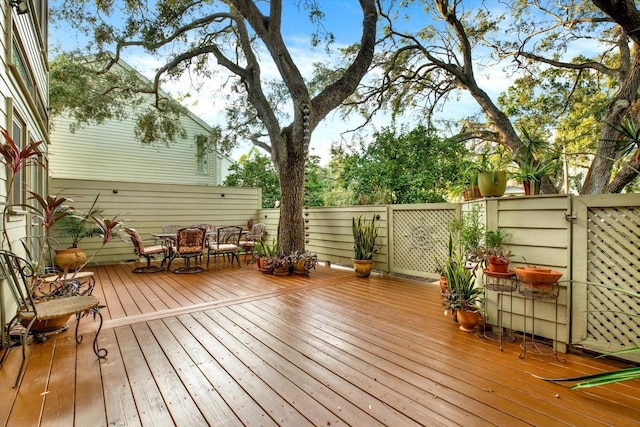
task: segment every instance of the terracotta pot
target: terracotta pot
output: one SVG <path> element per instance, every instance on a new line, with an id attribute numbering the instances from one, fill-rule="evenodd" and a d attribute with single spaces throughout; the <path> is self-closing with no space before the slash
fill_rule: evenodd
<path id="1" fill-rule="evenodd" d="M 352 259 L 356 276 L 365 278 L 369 276 L 373 268 L 374 260 L 358 260 Z"/>
<path id="2" fill-rule="evenodd" d="M 508 271 L 509 261 L 501 259 L 497 257 L 492 256 L 488 258 L 488 268 L 490 272 L 495 273 L 507 273 Z"/>
<path id="3" fill-rule="evenodd" d="M 561 272 L 550 269 L 542 268 L 520 267 L 515 267 L 514 269 L 518 278 L 525 286 L 529 286 L 544 289 L 548 288 L 559 280 L 562 275 Z"/>
<path id="4" fill-rule="evenodd" d="M 294 272 L 294 274 L 299 275 L 304 275 L 305 273 L 305 261 L 306 260 L 302 259 L 297 261 L 293 264 Z"/>
<path id="5" fill-rule="evenodd" d="M 538 195 L 540 190 L 540 181 L 532 180 L 524 180 L 523 182 L 524 192 L 525 190 L 525 195 Z"/>
<path id="6" fill-rule="evenodd" d="M 64 327 L 71 317 L 71 314 L 67 314 L 55 317 L 50 319 L 42 320 L 36 320 L 33 324 L 31 328 L 30 333 L 37 334 L 56 331 L 60 330 Z M 21 322 L 22 326 L 27 327 L 30 320 L 24 319 Z"/>
<path id="7" fill-rule="evenodd" d="M 463 200 L 466 201 L 482 198 L 482 194 L 481 193 L 478 185 L 475 185 L 472 190 L 471 186 L 467 186 L 464 191 L 463 194 Z"/>
<path id="8" fill-rule="evenodd" d="M 87 258 L 84 249 L 80 248 L 70 248 L 66 249 L 59 249 L 55 251 L 55 255 L 54 260 L 56 265 L 60 270 L 65 271 L 74 271 L 81 267 L 85 263 Z"/>
<path id="9" fill-rule="evenodd" d="M 440 288 L 440 291 L 443 295 L 448 292 L 448 289 L 447 280 L 445 276 L 440 276 L 439 284 Z"/>
<path id="10" fill-rule="evenodd" d="M 477 310 L 473 311 L 461 310 L 457 310 L 457 318 L 459 325 L 459 329 L 465 332 L 474 332 L 476 327 L 479 323 L 480 319 L 480 312 Z"/>
<path id="11" fill-rule="evenodd" d="M 289 274 L 289 266 L 278 266 L 273 269 L 273 274 L 275 275 L 284 276 Z"/>
<path id="12" fill-rule="evenodd" d="M 265 274 L 269 274 L 272 273 L 272 269 L 267 267 L 266 266 L 266 258 L 264 257 L 260 257 L 257 262 L 259 270 L 263 273 Z"/>

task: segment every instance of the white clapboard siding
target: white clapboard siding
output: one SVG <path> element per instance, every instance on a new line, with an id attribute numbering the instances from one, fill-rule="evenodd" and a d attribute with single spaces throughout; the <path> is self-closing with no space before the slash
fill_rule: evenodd
<path id="1" fill-rule="evenodd" d="M 48 143 L 48 128 L 46 104 L 48 97 L 48 73 L 46 40 L 42 40 L 37 24 L 36 15 L 32 14 L 17 16 L 8 2 L 3 2 L 0 12 L 0 49 L 3 53 L 0 57 L 0 126 L 12 133 L 13 120 L 18 117 L 25 125 L 25 140 L 42 141 L 41 149 L 46 152 Z M 23 214 L 10 214 L 3 220 L 1 228 L 5 226 L 13 250 L 20 253 L 20 248 L 16 241 L 30 232 L 28 217 Z M 0 342 L 5 343 L 5 325 L 15 311 L 15 303 L 4 280 L 0 282 Z M 36 191 L 44 187 L 45 175 L 25 171 L 24 176 L 29 189 Z M 15 65 L 11 64 L 14 48 L 19 46 L 23 56 L 24 70 L 31 78 L 33 85 L 24 81 L 23 76 Z M 0 201 L 4 211 L 7 201 L 7 167 L 0 167 Z M 3 237 L 2 242 L 3 249 L 8 249 L 9 245 Z"/>
<path id="2" fill-rule="evenodd" d="M 216 153 L 209 153 L 209 174 L 197 174 L 197 164 L 195 135 L 208 133 L 208 129 L 188 116 L 184 116 L 182 120 L 188 136 L 173 144 L 142 145 L 135 137 L 133 120 L 111 121 L 101 125 L 90 125 L 71 133 L 68 126 L 73 122 L 67 118 L 55 118 L 55 129 L 51 134 L 50 164 L 52 178 L 65 178 L 177 184 L 220 185 L 228 173 L 228 167 L 233 162 Z"/>

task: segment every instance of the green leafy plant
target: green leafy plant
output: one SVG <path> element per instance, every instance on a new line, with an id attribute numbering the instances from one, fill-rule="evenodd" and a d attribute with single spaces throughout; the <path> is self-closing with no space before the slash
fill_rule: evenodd
<path id="1" fill-rule="evenodd" d="M 354 259 L 359 260 L 369 260 L 373 259 L 379 248 L 376 242 L 379 231 L 379 226 L 376 222 L 376 216 L 375 213 L 369 223 L 360 215 L 357 219 L 353 216 L 352 221 L 352 229 L 354 240 Z"/>
<path id="2" fill-rule="evenodd" d="M 255 253 L 258 258 L 263 257 L 271 257 L 276 256 L 279 252 L 279 247 L 278 243 L 274 237 L 271 243 L 261 239 L 255 242 Z"/>
<path id="3" fill-rule="evenodd" d="M 483 173 L 490 173 L 491 175 L 493 184 L 497 184 L 499 179 L 498 172 L 506 171 L 507 167 L 511 162 L 511 158 L 505 154 L 504 150 L 499 150 L 494 152 L 487 151 L 481 152 L 475 164 L 475 168 L 478 174 Z"/>
<path id="4" fill-rule="evenodd" d="M 71 248 L 77 248 L 80 241 L 85 238 L 95 237 L 99 235 L 102 231 L 96 221 L 102 211 L 96 208 L 96 204 L 100 195 L 99 193 L 93 201 L 90 209 L 86 212 L 81 212 L 69 207 L 60 207 L 60 209 L 69 211 L 71 213 L 57 222 L 56 229 L 61 235 L 71 238 Z"/>
<path id="5" fill-rule="evenodd" d="M 445 268 L 444 275 L 447 281 L 448 290 L 444 296 L 445 314 L 446 316 L 450 310 L 458 310 L 473 311 L 480 310 L 480 305 L 483 292 L 482 288 L 476 286 L 476 277 L 475 273 L 477 266 L 467 266 L 464 258 L 452 251 L 447 260 Z"/>
<path id="6" fill-rule="evenodd" d="M 482 244 L 485 233 L 485 229 L 480 216 L 480 206 L 475 204 L 470 211 L 463 213 L 460 217 L 449 224 L 449 230 L 453 238 L 453 242 L 458 251 L 465 254 L 465 258 L 469 254 L 474 253 Z"/>
<path id="7" fill-rule="evenodd" d="M 476 262 L 480 262 L 486 266 L 488 258 L 497 258 L 503 261 L 510 261 L 511 256 L 513 255 L 510 250 L 505 250 L 504 245 L 505 241 L 512 235 L 504 230 L 497 228 L 499 229 L 486 231 L 483 238 L 484 243 L 475 248 L 469 255 L 469 259 Z"/>
<path id="8" fill-rule="evenodd" d="M 540 158 L 536 159 L 536 154 L 542 151 L 548 144 L 544 139 L 530 132 L 526 129 L 522 129 L 522 148 L 516 153 L 515 160 L 518 165 L 518 169 L 511 175 L 515 178 L 525 182 L 527 180 L 540 182 L 542 178 L 551 174 L 557 168 L 558 164 L 557 159 L 551 158 Z"/>

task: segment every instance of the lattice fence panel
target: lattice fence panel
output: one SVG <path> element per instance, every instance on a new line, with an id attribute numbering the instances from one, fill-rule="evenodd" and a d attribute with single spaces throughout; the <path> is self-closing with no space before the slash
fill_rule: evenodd
<path id="1" fill-rule="evenodd" d="M 446 258 L 447 244 L 449 236 L 448 225 L 455 217 L 457 211 L 453 209 L 421 210 L 392 210 L 393 220 L 393 238 L 394 246 L 391 255 L 392 259 L 390 263 L 394 272 L 426 277 L 435 276 L 438 260 L 443 263 Z"/>
<path id="2" fill-rule="evenodd" d="M 640 291 L 640 208 L 590 208 L 588 212 L 588 234 L 587 277 L 589 282 L 605 284 L 623 290 Z M 640 317 L 629 316 L 628 314 L 640 315 L 640 300 L 613 290 L 589 285 L 587 301 L 588 314 L 587 319 L 587 330 L 588 338 L 596 340 L 600 343 L 613 349 L 620 349 L 640 346 Z"/>

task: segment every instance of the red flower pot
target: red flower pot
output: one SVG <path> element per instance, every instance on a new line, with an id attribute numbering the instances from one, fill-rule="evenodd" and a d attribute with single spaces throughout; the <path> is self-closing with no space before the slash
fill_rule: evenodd
<path id="1" fill-rule="evenodd" d="M 491 255 L 488 259 L 488 266 L 489 272 L 496 273 L 507 273 L 508 271 L 509 261 Z"/>

